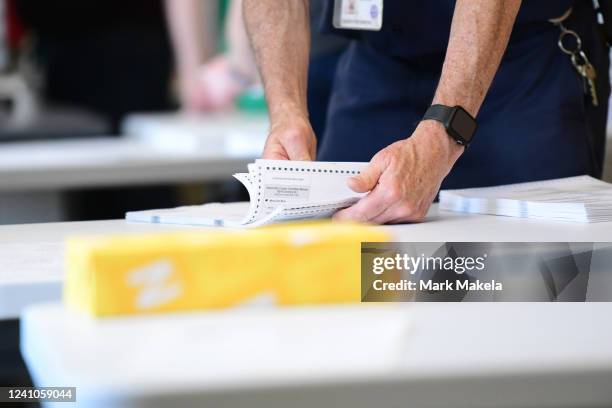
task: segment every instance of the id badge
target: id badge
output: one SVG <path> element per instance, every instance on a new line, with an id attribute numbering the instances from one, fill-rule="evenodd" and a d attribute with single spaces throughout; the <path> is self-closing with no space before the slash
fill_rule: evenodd
<path id="1" fill-rule="evenodd" d="M 333 23 L 334 27 L 338 29 L 360 30 L 381 31 L 383 20 L 383 4 L 384 0 L 335 0 Z"/>

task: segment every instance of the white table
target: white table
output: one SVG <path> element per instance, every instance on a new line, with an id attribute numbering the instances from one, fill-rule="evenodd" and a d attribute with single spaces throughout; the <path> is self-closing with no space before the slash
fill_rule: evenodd
<path id="1" fill-rule="evenodd" d="M 68 236 L 88 234 L 123 233 L 132 233 L 193 228 L 168 225 L 137 223 L 129 223 L 122 220 L 104 221 L 36 224 L 0 226 L 0 318 L 16 318 L 23 307 L 36 302 L 58 300 L 60 295 L 63 273 L 63 241 Z M 395 235 L 397 241 L 418 242 L 522 242 L 527 240 L 534 242 L 612 242 L 612 223 L 579 224 L 538 221 L 480 215 L 471 215 L 448 212 L 438 212 L 435 204 L 424 223 L 386 227 Z M 204 228 L 195 228 L 204 231 L 208 230 Z"/>
<path id="2" fill-rule="evenodd" d="M 121 133 L 164 151 L 181 152 L 205 151 L 221 147 L 235 155 L 258 157 L 262 150 L 269 128 L 268 116 L 264 113 L 227 112 L 223 113 L 192 114 L 184 113 L 132 114 L 122 122 Z"/>
<path id="3" fill-rule="evenodd" d="M 610 303 L 572 304 L 463 304 L 423 304 L 393 307 L 374 319 L 362 316 L 369 308 L 348 311 L 336 308 L 289 310 L 260 309 L 217 313 L 188 313 L 94 321 L 65 311 L 58 303 L 61 289 L 63 238 L 77 234 L 130 233 L 195 228 L 109 221 L 0 226 L 0 316 L 13 319 L 22 313 L 22 352 L 37 385 L 79 386 L 78 401 L 104 406 L 167 405 L 278 407 L 287 406 L 344 406 L 349 407 L 392 406 L 465 407 L 582 407 L 612 404 L 612 332 Z M 497 217 L 439 212 L 433 207 L 425 223 L 388 227 L 399 241 L 598 241 L 612 241 L 611 224 L 565 224 Z M 400 326 L 375 324 L 396 320 L 397 313 L 407 313 Z M 50 305 L 33 305 L 43 301 L 56 302 Z M 349 326 L 337 323 L 349 319 Z"/>
<path id="4" fill-rule="evenodd" d="M 78 187 L 115 186 L 168 182 L 178 182 L 229 178 L 234 171 L 243 171 L 245 163 L 257 157 L 261 152 L 267 133 L 268 122 L 265 116 L 234 113 L 223 115 L 202 115 L 194 116 L 174 114 L 158 115 L 137 115 L 126 120 L 124 137 L 108 137 L 0 144 L 0 191 L 18 191 L 49 190 Z M 191 140 L 187 146 L 185 140 Z"/>
<path id="5" fill-rule="evenodd" d="M 128 223 L 121 220 L 105 221 L 29 224 L 0 226 L 0 319 L 13 319 L 18 317 L 22 308 L 30 304 L 45 301 L 55 301 L 60 299 L 63 280 L 64 238 L 75 235 L 115 233 L 137 233 L 151 231 L 173 230 L 177 227 L 139 223 Z"/>
<path id="6" fill-rule="evenodd" d="M 250 309 L 100 320 L 92 320 L 65 310 L 58 304 L 33 306 L 22 317 L 22 353 L 37 386 L 77 386 L 77 402 L 86 406 L 113 407 L 151 406 L 248 407 L 425 407 L 482 408 L 511 407 L 599 407 L 612 406 L 612 332 L 610 303 L 553 304 L 549 303 L 449 303 L 405 305 L 270 309 Z"/>
<path id="7" fill-rule="evenodd" d="M 265 115 L 253 115 L 233 113 L 222 115 L 202 115 L 194 116 L 175 114 L 153 115 L 136 115 L 127 119 L 124 129 L 127 133 L 122 137 L 102 137 L 96 138 L 5 143 L 0 144 L 0 223 L 29 222 L 36 219 L 57 221 L 62 219 L 60 192 L 67 189 L 198 182 L 230 180 L 233 173 L 245 170 L 246 164 L 260 156 L 267 135 L 268 121 Z"/>

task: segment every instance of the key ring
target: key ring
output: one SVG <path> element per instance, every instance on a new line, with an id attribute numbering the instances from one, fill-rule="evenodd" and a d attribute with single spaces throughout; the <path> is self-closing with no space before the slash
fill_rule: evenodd
<path id="1" fill-rule="evenodd" d="M 576 68 L 590 64 L 589 60 L 584 52 L 584 51 L 581 50 L 572 55 L 571 58 L 572 63 Z M 579 62 L 578 58 L 582 59 Z"/>
<path id="2" fill-rule="evenodd" d="M 563 23 L 569 18 L 573 11 L 571 6 L 564 14 L 557 18 L 549 19 L 549 22 L 556 26 L 558 26 L 561 32 L 559 36 L 558 42 L 558 46 L 562 52 L 566 54 L 571 56 L 578 53 L 582 50 L 582 44 L 580 36 L 573 30 L 567 28 Z M 572 38 L 575 42 L 575 47 L 573 50 L 565 46 L 565 38 Z"/>
<path id="3" fill-rule="evenodd" d="M 573 7 L 570 7 L 564 14 L 559 17 L 550 19 L 548 21 L 552 23 L 554 25 L 562 25 L 562 24 L 571 14 L 573 10 Z"/>
<path id="4" fill-rule="evenodd" d="M 578 53 L 582 51 L 582 44 L 580 36 L 574 31 L 566 28 L 561 24 L 559 24 L 560 30 L 561 28 L 561 33 L 558 40 L 558 45 L 561 51 L 566 54 L 571 56 Z M 572 36 L 576 44 L 575 49 L 571 50 L 566 47 L 564 43 L 565 36 Z"/>
<path id="5" fill-rule="evenodd" d="M 595 68 L 590 62 L 586 54 L 582 48 L 582 42 L 580 36 L 574 31 L 565 27 L 564 22 L 568 19 L 572 12 L 572 7 L 561 16 L 548 21 L 559 28 L 560 32 L 557 43 L 559 48 L 564 54 L 568 55 L 573 66 L 582 80 L 585 94 L 590 97 L 592 106 L 598 106 L 598 102 L 597 89 L 595 81 L 597 77 L 597 73 Z"/>

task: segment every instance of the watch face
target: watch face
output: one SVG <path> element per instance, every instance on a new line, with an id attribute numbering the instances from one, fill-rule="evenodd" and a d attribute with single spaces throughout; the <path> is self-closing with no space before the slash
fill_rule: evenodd
<path id="1" fill-rule="evenodd" d="M 462 108 L 458 108 L 455 113 L 450 124 L 450 126 L 454 132 L 463 138 L 468 144 L 472 139 L 477 127 L 476 121 L 464 110 Z"/>

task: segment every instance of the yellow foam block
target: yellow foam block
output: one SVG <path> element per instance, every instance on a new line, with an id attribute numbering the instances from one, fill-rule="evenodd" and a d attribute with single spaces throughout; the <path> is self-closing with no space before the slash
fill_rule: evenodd
<path id="1" fill-rule="evenodd" d="M 290 224 L 254 230 L 236 231 L 185 232 L 95 237 L 75 237 L 67 241 L 67 273 L 64 291 L 65 302 L 71 307 L 87 311 L 95 316 L 105 316 L 231 307 L 262 297 L 281 305 L 360 302 L 360 242 L 390 241 L 390 234 L 379 228 L 352 224 L 324 223 Z"/>

